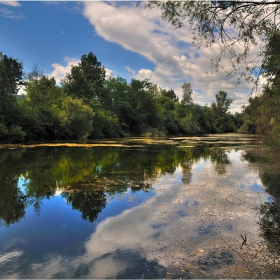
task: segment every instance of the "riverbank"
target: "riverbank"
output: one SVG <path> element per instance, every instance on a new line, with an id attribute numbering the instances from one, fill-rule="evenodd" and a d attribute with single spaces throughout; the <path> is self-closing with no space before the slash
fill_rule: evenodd
<path id="1" fill-rule="evenodd" d="M 205 145 L 209 146 L 217 144 L 233 145 L 246 144 L 256 142 L 257 136 L 252 134 L 225 133 L 226 134 L 208 134 L 196 136 L 164 137 L 133 137 L 105 139 L 99 139 L 83 141 L 51 141 L 45 142 L 41 141 L 21 143 L 0 143 L 0 149 L 32 148 L 37 147 L 58 147 L 62 146 L 69 147 L 92 147 L 101 146 L 124 147 L 133 147 L 138 146 L 143 144 L 147 145 L 176 145 L 201 146 Z"/>

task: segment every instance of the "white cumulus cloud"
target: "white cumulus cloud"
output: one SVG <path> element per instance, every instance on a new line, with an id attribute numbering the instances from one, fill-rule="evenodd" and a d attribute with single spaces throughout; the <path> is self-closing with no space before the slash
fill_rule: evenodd
<path id="1" fill-rule="evenodd" d="M 14 7 L 18 7 L 22 5 L 18 2 L 20 1 L 0 1 L 0 4 L 6 5 Z"/>
<path id="2" fill-rule="evenodd" d="M 136 71 L 127 66 L 125 66 L 125 69 L 131 74 L 135 75 L 136 73 Z"/>
<path id="3" fill-rule="evenodd" d="M 0 11 L 0 12 L 2 15 L 4 17 L 12 19 L 22 19 L 26 17 L 21 13 L 17 14 L 10 10 L 5 8 L 1 8 Z"/>
<path id="4" fill-rule="evenodd" d="M 53 63 L 51 66 L 55 69 L 49 74 L 46 75 L 49 77 L 54 77 L 58 84 L 64 77 L 65 77 L 66 73 L 70 73 L 71 69 L 72 66 L 77 65 L 80 61 L 79 59 L 66 57 L 65 56 L 64 60 L 67 64 L 64 66 L 58 63 Z"/>
<path id="5" fill-rule="evenodd" d="M 238 110 L 241 100 L 246 98 L 247 94 L 251 91 L 252 84 L 248 84 L 243 81 L 236 88 L 237 78 L 233 76 L 226 79 L 226 73 L 222 71 L 211 74 L 212 65 L 206 62 L 220 53 L 218 45 L 214 45 L 209 48 L 202 48 L 198 49 L 193 45 L 191 36 L 188 32 L 188 28 L 176 29 L 170 24 L 161 20 L 161 11 L 158 9 L 144 9 L 143 6 L 137 7 L 135 2 L 116 3 L 102 2 L 84 2 L 84 7 L 83 14 L 94 27 L 96 34 L 110 42 L 116 43 L 120 45 L 125 49 L 138 53 L 156 65 L 153 69 L 141 69 L 134 73 L 133 70 L 126 66 L 125 69 L 139 79 L 148 79 L 153 82 L 164 88 L 173 88 L 180 98 L 182 94 L 181 87 L 184 81 L 190 81 L 195 92 L 202 92 L 193 95 L 195 101 L 201 104 L 210 103 L 215 100 L 215 95 L 219 90 L 223 90 L 227 91 L 230 98 L 234 97 L 238 98 L 231 106 L 233 111 Z M 221 65 L 223 69 L 230 69 L 231 65 L 226 56 Z M 257 51 L 257 46 L 253 52 Z"/>

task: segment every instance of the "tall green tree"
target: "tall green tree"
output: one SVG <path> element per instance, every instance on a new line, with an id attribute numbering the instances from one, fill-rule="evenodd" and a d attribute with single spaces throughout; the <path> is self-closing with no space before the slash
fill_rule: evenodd
<path id="1" fill-rule="evenodd" d="M 166 97 L 170 99 L 171 99 L 172 102 L 178 102 L 179 100 L 178 96 L 176 94 L 173 89 L 168 90 L 164 89 L 162 89 L 161 92 L 161 96 Z"/>
<path id="2" fill-rule="evenodd" d="M 250 101 L 248 105 L 243 107 L 242 116 L 243 123 L 241 127 L 239 128 L 237 132 L 240 133 L 257 133 L 257 122 L 260 116 L 260 108 L 265 101 L 263 97 L 264 96 L 256 96 L 254 97 L 250 97 L 248 101 Z"/>
<path id="3" fill-rule="evenodd" d="M 16 96 L 19 89 L 19 85 L 22 81 L 23 75 L 22 67 L 23 68 L 22 64 L 15 59 L 9 57 L 0 52 L 0 139 L 4 139 L 8 137 L 9 139 L 22 140 L 24 135 L 19 125 L 20 118 L 18 109 Z"/>
<path id="4" fill-rule="evenodd" d="M 119 77 L 110 77 L 105 81 L 104 86 L 108 94 L 110 102 L 107 108 L 118 117 L 120 126 L 124 134 L 140 135 L 143 132 L 150 127 L 155 128 L 158 126 L 159 120 L 158 109 L 156 105 L 156 95 L 153 87 L 147 80 L 141 81 L 133 78 L 129 84 L 126 79 Z"/>
<path id="5" fill-rule="evenodd" d="M 0 102 L 1 108 L 0 106 L 1 113 L 3 116 L 7 113 L 10 108 L 14 104 L 16 99 L 16 95 L 18 91 L 18 87 L 22 79 L 23 72 L 22 69 L 23 68 L 22 63 L 20 63 L 16 60 L 7 56 L 0 52 Z"/>
<path id="6" fill-rule="evenodd" d="M 174 91 L 172 89 L 170 90 L 161 89 L 160 94 L 156 100 L 162 125 L 167 133 L 168 134 L 174 135 L 179 134 L 179 126 L 178 113 L 176 112 L 180 109 L 177 109 L 180 104 L 178 103 L 179 99 L 176 95 Z"/>
<path id="7" fill-rule="evenodd" d="M 190 105 L 194 103 L 193 102 L 192 95 L 193 91 L 191 87 L 191 84 L 188 82 L 184 82 L 182 86 L 183 91 L 183 95 L 182 98 L 181 103 L 186 106 L 186 105 Z"/>
<path id="8" fill-rule="evenodd" d="M 234 124 L 233 124 L 231 116 L 228 114 L 228 110 L 230 105 L 233 101 L 232 99 L 227 98 L 227 92 L 222 90 L 220 90 L 216 95 L 216 102 L 213 102 L 211 106 L 213 118 L 214 118 L 214 124 L 213 129 L 214 127 L 214 132 L 220 132 L 218 133 L 225 132 L 229 132 L 234 130 Z"/>
<path id="9" fill-rule="evenodd" d="M 24 128 L 27 134 L 30 139 L 39 140 L 73 139 L 80 139 L 89 136 L 93 128 L 93 120 L 94 114 L 92 109 L 90 106 L 86 105 L 79 99 L 67 96 L 62 88 L 56 84 L 55 78 L 49 78 L 44 75 L 38 75 L 34 71 L 33 76 L 36 76 L 26 83 L 26 98 L 21 105 L 23 109 L 24 115 L 22 122 Z"/>
<path id="10" fill-rule="evenodd" d="M 91 107 L 87 105 L 83 104 L 83 102 L 79 99 L 74 99 L 70 97 L 66 97 L 63 101 L 61 107 L 60 116 L 62 120 L 62 127 L 66 137 L 66 139 L 86 139 L 91 133 L 93 129 L 93 121 L 94 113 Z"/>
<path id="11" fill-rule="evenodd" d="M 81 61 L 79 65 L 80 68 L 86 80 L 91 83 L 95 85 L 94 86 L 98 88 L 103 86 L 103 83 L 106 77 L 106 71 L 104 66 L 102 66 L 101 62 L 98 61 L 96 56 L 91 52 L 87 55 L 85 55 L 85 54 L 81 56 Z"/>
<path id="12" fill-rule="evenodd" d="M 106 77 L 106 71 L 104 66 L 98 61 L 96 56 L 91 52 L 87 55 L 82 55 L 81 62 L 77 65 L 72 67 L 70 73 L 67 73 L 65 78 L 61 82 L 64 89 L 66 93 L 75 98 L 83 98 L 85 102 L 90 103 L 95 99 L 96 100 L 102 98 L 102 94 L 105 91 L 102 91 L 103 83 Z"/>
<path id="13" fill-rule="evenodd" d="M 227 96 L 227 92 L 222 90 L 221 90 L 215 95 L 216 97 L 216 102 L 212 104 L 214 110 L 222 114 L 226 113 L 228 110 L 230 105 L 233 101 L 232 99 L 228 99 Z"/>
<path id="14" fill-rule="evenodd" d="M 21 103 L 22 111 L 23 111 L 22 126 L 27 133 L 27 137 L 31 139 L 45 140 L 52 139 L 60 139 L 61 125 L 60 110 L 62 102 L 66 96 L 61 87 L 57 86 L 54 78 L 49 78 L 44 75 L 39 73 L 38 69 L 34 69 L 30 75 L 29 73 L 29 80 L 25 82 L 26 86 L 26 99 Z"/>

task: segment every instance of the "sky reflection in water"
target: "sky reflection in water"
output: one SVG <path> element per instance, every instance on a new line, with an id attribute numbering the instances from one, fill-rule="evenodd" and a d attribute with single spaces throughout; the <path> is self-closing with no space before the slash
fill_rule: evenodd
<path id="1" fill-rule="evenodd" d="M 255 160 L 251 160 L 242 149 L 222 148 L 217 147 L 204 149 L 157 146 L 151 149 L 99 148 L 56 148 L 20 149 L 1 153 L 2 160 L 1 183 L 3 196 L 0 200 L 0 269 L 2 278 L 196 278 L 262 278 L 265 274 L 277 278 L 278 270 L 275 266 L 275 260 L 279 255 L 278 251 L 272 251 L 270 241 L 262 227 L 267 222 L 267 212 L 271 213 L 272 193 L 267 193 L 260 174 L 260 167 Z M 246 233 L 247 243 L 242 247 L 243 238 Z"/>

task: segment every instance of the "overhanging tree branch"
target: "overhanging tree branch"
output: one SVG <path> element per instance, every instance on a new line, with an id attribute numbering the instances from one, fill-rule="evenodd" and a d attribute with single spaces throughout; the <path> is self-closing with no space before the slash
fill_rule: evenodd
<path id="1" fill-rule="evenodd" d="M 194 42 L 199 47 L 204 45 L 209 47 L 213 44 L 217 44 L 220 49 L 219 53 L 212 61 L 214 69 L 218 69 L 222 55 L 227 55 L 232 64 L 232 69 L 231 73 L 238 72 L 247 80 L 258 80 L 253 71 L 260 68 L 261 64 L 252 64 L 261 60 L 263 65 L 266 58 L 264 51 L 271 38 L 280 28 L 280 20 L 279 15 L 280 5 L 280 1 L 270 1 L 266 0 L 260 1 L 215 1 L 149 1 L 145 7 L 152 8 L 156 6 L 162 8 L 162 18 L 169 22 L 177 28 L 183 28 L 188 22 Z M 260 51 L 257 55 L 257 58 L 252 58 L 251 49 L 259 43 Z M 240 70 L 241 66 L 245 70 Z"/>

